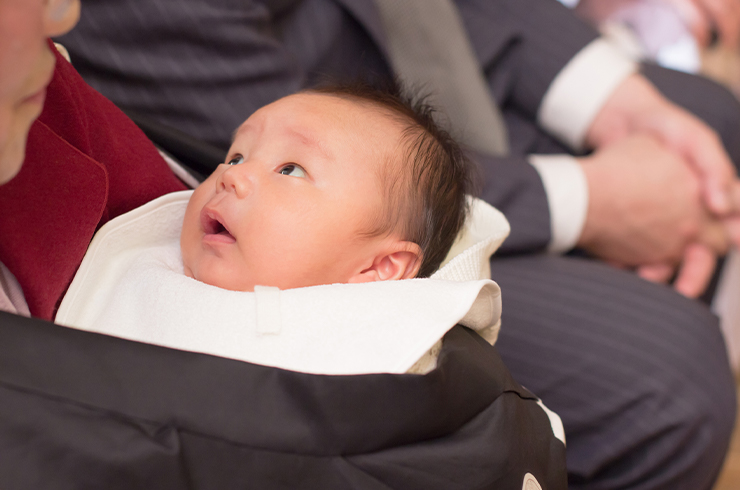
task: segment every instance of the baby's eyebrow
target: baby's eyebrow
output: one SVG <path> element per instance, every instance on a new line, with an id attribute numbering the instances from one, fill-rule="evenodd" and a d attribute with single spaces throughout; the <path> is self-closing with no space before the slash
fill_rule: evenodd
<path id="1" fill-rule="evenodd" d="M 298 139 L 305 145 L 314 148 L 328 160 L 335 160 L 334 154 L 324 141 L 318 138 L 310 132 L 306 132 L 292 127 L 288 127 L 284 130 L 289 135 Z M 245 123 L 241 125 L 233 132 L 231 142 L 232 145 L 239 134 L 251 131 L 254 129 L 253 127 L 245 122 Z"/>
<path id="2" fill-rule="evenodd" d="M 233 145 L 234 142 L 239 133 L 243 131 L 245 127 L 246 123 L 242 123 L 244 124 L 239 125 L 232 133 L 230 141 L 230 145 Z"/>
<path id="3" fill-rule="evenodd" d="M 302 141 L 307 146 L 312 147 L 319 151 L 327 160 L 335 160 L 334 155 L 330 148 L 326 144 L 325 142 L 309 132 L 304 132 L 294 128 L 287 128 L 286 132 Z"/>

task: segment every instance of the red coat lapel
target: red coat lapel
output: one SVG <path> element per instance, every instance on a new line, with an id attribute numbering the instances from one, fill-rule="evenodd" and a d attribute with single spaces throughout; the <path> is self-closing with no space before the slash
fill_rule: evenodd
<path id="1" fill-rule="evenodd" d="M 41 318 L 52 319 L 57 302 L 71 281 L 104 212 L 108 191 L 108 181 L 105 168 L 100 164 L 67 143 L 42 123 L 36 121 L 29 135 L 27 157 L 20 173 L 1 189 L 0 196 L 0 207 L 2 214 L 0 221 L 0 256 L 3 262 L 15 275 L 22 287 L 31 313 Z"/>
<path id="2" fill-rule="evenodd" d="M 97 228 L 110 219 L 164 194 L 186 188 L 174 176 L 149 140 L 117 107 L 85 83 L 73 68 L 52 47 L 57 57 L 55 74 L 49 87 L 43 113 L 33 125 L 29 136 L 24 164 L 18 175 L 6 185 L 0 186 L 0 259 L 17 278 L 24 292 L 32 315 L 46 319 L 53 319 L 58 304 L 72 279 Z"/>

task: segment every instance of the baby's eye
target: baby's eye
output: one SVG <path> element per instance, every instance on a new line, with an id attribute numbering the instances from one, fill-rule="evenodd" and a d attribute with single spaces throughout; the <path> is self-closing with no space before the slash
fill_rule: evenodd
<path id="1" fill-rule="evenodd" d="M 240 154 L 236 154 L 226 163 L 229 165 L 238 165 L 244 162 L 244 157 Z"/>
<path id="2" fill-rule="evenodd" d="M 306 177 L 305 171 L 299 166 L 295 164 L 288 164 L 284 166 L 279 170 L 280 174 L 292 176 L 302 178 Z"/>

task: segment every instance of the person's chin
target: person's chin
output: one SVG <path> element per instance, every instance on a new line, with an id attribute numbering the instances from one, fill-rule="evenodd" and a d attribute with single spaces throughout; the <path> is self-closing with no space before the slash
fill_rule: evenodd
<path id="1" fill-rule="evenodd" d="M 46 99 L 46 85 L 44 87 L 28 97 L 24 99 L 23 104 L 29 106 L 29 110 L 33 111 L 35 113 L 33 119 L 39 116 L 43 107 L 44 103 Z"/>

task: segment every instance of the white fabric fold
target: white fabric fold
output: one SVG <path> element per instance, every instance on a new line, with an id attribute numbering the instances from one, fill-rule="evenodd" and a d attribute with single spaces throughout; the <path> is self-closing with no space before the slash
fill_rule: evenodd
<path id="1" fill-rule="evenodd" d="M 308 373 L 339 374 L 426 372 L 434 367 L 434 354 L 443 335 L 458 322 L 476 330 L 493 343 L 500 327 L 501 301 L 499 287 L 488 278 L 488 258 L 508 234 L 508 223 L 498 211 L 479 200 L 473 206 L 472 219 L 456 243 L 456 252 L 432 278 L 355 284 L 335 284 L 279 291 L 270 288 L 249 292 L 226 291 L 184 276 L 179 241 L 182 218 L 192 190 L 166 195 L 107 223 L 98 231 L 58 311 L 56 321 L 64 325 L 173 348 L 209 354 Z"/>

